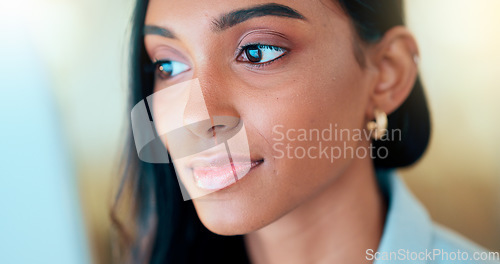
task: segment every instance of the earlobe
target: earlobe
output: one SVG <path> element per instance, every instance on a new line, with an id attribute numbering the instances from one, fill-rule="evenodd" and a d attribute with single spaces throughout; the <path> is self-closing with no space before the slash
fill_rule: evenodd
<path id="1" fill-rule="evenodd" d="M 414 85 L 418 72 L 417 66 L 415 58 L 418 58 L 418 50 L 416 42 L 411 33 L 404 26 L 398 26 L 388 31 L 380 42 L 375 45 L 372 56 L 372 65 L 377 68 L 378 77 L 371 95 L 372 105 L 372 109 L 367 109 L 367 113 L 369 118 L 373 116 L 373 108 L 378 108 L 388 114 L 396 110 L 406 99 L 409 95 Z"/>

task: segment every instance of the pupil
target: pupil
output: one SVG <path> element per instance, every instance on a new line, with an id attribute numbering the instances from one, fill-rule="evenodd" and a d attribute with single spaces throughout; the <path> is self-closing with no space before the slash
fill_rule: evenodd
<path id="1" fill-rule="evenodd" d="M 255 62 L 253 63 L 260 62 L 262 59 L 262 51 L 256 46 L 252 46 L 248 48 L 247 47 L 246 53 L 247 57 L 250 62 Z"/>

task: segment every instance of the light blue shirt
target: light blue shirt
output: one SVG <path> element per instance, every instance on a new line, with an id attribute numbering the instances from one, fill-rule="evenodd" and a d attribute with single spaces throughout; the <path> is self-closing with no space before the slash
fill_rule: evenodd
<path id="1" fill-rule="evenodd" d="M 489 252 L 453 231 L 433 222 L 425 208 L 408 189 L 404 183 L 394 171 L 378 171 L 377 176 L 381 187 L 388 199 L 389 206 L 382 238 L 378 250 L 366 250 L 366 259 L 374 260 L 374 264 L 391 263 L 451 263 L 499 263 L 498 252 Z"/>

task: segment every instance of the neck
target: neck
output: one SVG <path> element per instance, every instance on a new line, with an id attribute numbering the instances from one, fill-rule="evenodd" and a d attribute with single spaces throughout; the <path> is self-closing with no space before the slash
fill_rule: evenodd
<path id="1" fill-rule="evenodd" d="M 369 263 L 366 259 L 366 249 L 376 250 L 382 235 L 386 211 L 386 206 L 376 180 L 372 160 L 354 160 L 346 171 L 329 186 L 315 196 L 311 198 L 283 217 L 269 225 L 245 236 L 245 240 L 248 252 L 252 262 L 257 264 L 296 263 Z"/>

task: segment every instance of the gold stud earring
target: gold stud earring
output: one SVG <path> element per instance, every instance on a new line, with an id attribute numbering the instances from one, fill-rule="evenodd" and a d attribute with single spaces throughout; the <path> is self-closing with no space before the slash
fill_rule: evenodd
<path id="1" fill-rule="evenodd" d="M 367 128 L 370 132 L 371 135 L 374 140 L 378 140 L 380 139 L 387 133 L 388 121 L 386 113 L 378 109 L 375 109 L 374 113 L 375 117 L 375 121 L 371 121 L 367 123 Z"/>

